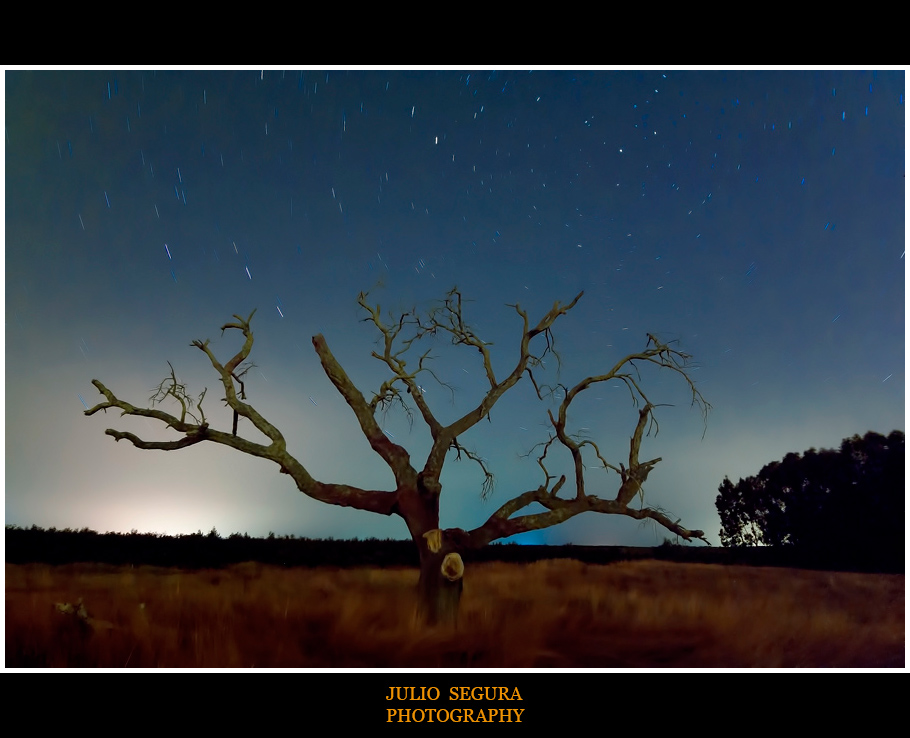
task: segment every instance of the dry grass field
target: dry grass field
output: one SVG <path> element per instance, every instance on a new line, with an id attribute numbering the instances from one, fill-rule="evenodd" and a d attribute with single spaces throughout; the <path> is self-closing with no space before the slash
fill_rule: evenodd
<path id="1" fill-rule="evenodd" d="M 523 565 L 495 563 L 468 566 L 458 628 L 428 628 L 416 625 L 413 616 L 417 571 L 409 569 L 285 569 L 244 563 L 224 570 L 189 571 L 92 565 L 6 565 L 6 667 L 208 667 L 500 668 L 904 667 L 904 576 L 640 561 L 591 566 L 570 560 L 552 560 Z"/>

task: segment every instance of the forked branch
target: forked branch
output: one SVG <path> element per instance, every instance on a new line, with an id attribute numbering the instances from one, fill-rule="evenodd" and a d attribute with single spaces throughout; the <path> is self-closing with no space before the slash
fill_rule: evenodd
<path id="1" fill-rule="evenodd" d="M 150 399 L 153 408 L 141 408 L 122 400 L 97 379 L 91 381 L 106 400 L 83 412 L 87 416 L 110 409 L 120 409 L 121 416 L 128 415 L 160 421 L 168 428 L 183 434 L 182 438 L 170 441 L 147 441 L 130 432 L 108 429 L 104 432 L 116 440 L 127 440 L 137 448 L 169 451 L 182 449 L 204 441 L 218 443 L 250 455 L 270 460 L 277 464 L 281 472 L 290 475 L 302 492 L 323 502 L 389 515 L 395 510 L 396 493 L 377 490 L 366 490 L 343 484 L 322 483 L 314 479 L 300 462 L 287 452 L 283 435 L 246 401 L 246 389 L 242 378 L 252 365 L 241 368 L 247 360 L 253 345 L 253 334 L 250 328 L 252 313 L 245 319 L 235 314 L 236 322 L 224 324 L 222 331 L 232 328 L 241 331 L 245 338 L 242 348 L 225 364 L 220 363 L 210 348 L 209 341 L 196 340 L 190 344 L 204 352 L 220 377 L 225 390 L 224 402 L 234 411 L 233 433 L 226 433 L 212 428 L 202 411 L 201 404 L 205 389 L 195 403 L 197 414 L 192 411 L 194 404 L 169 362 L 170 375 L 162 381 Z M 269 440 L 267 445 L 237 436 L 237 416 L 247 417 Z M 170 396 L 180 407 L 179 417 L 154 407 Z"/>
<path id="2" fill-rule="evenodd" d="M 655 407 L 641 387 L 636 362 L 646 362 L 679 374 L 685 381 L 691 393 L 693 405 L 699 405 L 706 421 L 710 408 L 688 374 L 690 356 L 660 341 L 650 333 L 645 349 L 622 359 L 606 374 L 588 377 L 572 387 L 559 387 L 564 394 L 556 412 L 547 411 L 553 432 L 547 441 L 535 447 L 540 449 L 537 462 L 543 472 L 544 482 L 539 488 L 526 492 L 501 506 L 483 525 L 467 534 L 466 542 L 472 545 L 483 545 L 491 540 L 558 524 L 578 514 L 589 511 L 625 515 L 638 519 L 651 519 L 687 540 L 698 539 L 708 542 L 701 530 L 689 530 L 670 518 L 661 510 L 644 506 L 644 483 L 661 458 L 640 461 L 641 446 L 646 429 L 654 428 L 655 436 L 659 429 L 653 414 Z M 596 443 L 569 433 L 567 429 L 569 407 L 577 397 L 592 385 L 611 380 L 621 381 L 629 389 L 634 403 L 641 405 L 636 426 L 630 439 L 627 463 L 609 464 Z M 620 485 L 614 499 L 603 499 L 588 492 L 583 450 L 590 447 L 602 468 L 615 472 L 620 476 Z M 575 484 L 575 499 L 566 499 L 556 496 L 566 480 L 564 476 L 550 489 L 553 478 L 545 461 L 557 442 L 568 451 L 572 459 Z M 532 368 L 526 368 L 538 398 L 553 397 L 552 390 L 548 391 L 535 380 Z M 546 508 L 546 512 L 515 517 L 511 516 L 535 502 Z M 634 510 L 628 506 L 637 495 L 643 505 Z"/>

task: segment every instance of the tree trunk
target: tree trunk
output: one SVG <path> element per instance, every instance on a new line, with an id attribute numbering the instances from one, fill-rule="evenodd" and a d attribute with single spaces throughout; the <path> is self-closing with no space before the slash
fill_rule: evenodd
<path id="1" fill-rule="evenodd" d="M 456 625 L 463 585 L 464 566 L 460 554 L 447 542 L 443 540 L 442 532 L 437 529 L 426 533 L 420 543 L 421 565 L 418 587 L 418 614 L 427 625 Z"/>

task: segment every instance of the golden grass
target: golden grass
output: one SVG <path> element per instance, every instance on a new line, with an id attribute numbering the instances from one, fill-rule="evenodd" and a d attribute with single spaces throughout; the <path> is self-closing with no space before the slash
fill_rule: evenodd
<path id="1" fill-rule="evenodd" d="M 523 565 L 496 563 L 468 566 L 458 628 L 427 628 L 413 618 L 417 572 L 411 569 L 285 569 L 246 563 L 223 570 L 185 571 L 147 567 L 123 568 L 98 565 L 6 565 L 6 667 L 192 667 L 500 668 L 904 667 L 904 576 L 640 561 L 592 566 L 569 560 L 552 560 Z M 76 604 L 81 598 L 89 619 L 61 612 L 56 603 Z"/>

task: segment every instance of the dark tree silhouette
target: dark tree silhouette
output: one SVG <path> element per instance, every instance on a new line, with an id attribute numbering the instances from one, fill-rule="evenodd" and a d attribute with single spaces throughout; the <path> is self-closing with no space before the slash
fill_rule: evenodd
<path id="1" fill-rule="evenodd" d="M 808 450 L 804 454 L 788 453 L 782 461 L 769 463 L 755 476 L 742 479 L 735 485 L 726 477 L 720 486 L 716 504 L 722 522 L 721 539 L 724 546 L 789 545 L 818 550 L 839 548 L 903 550 L 904 530 L 904 433 L 895 429 L 886 437 L 874 431 L 844 439 L 839 450 Z"/>
<path id="2" fill-rule="evenodd" d="M 241 349 L 224 365 L 217 359 L 206 340 L 191 343 L 207 356 L 224 386 L 224 401 L 234 414 L 231 432 L 211 428 L 201 407 L 205 392 L 194 402 L 172 370 L 151 398 L 151 408 L 140 408 L 121 400 L 97 379 L 93 383 L 106 400 L 84 412 L 88 416 L 114 407 L 124 414 L 156 419 L 183 436 L 178 441 L 146 441 L 129 432 L 107 429 L 106 434 L 142 449 L 177 450 L 208 440 L 274 462 L 293 479 L 300 491 L 319 501 L 403 518 L 420 554 L 419 602 L 422 615 L 430 622 L 453 620 L 458 610 L 464 567 L 460 552 L 479 548 L 495 540 L 558 524 L 585 511 L 625 515 L 638 520 L 653 520 L 685 540 L 705 539 L 702 530 L 689 530 L 660 509 L 644 506 L 642 485 L 660 458 L 643 461 L 638 457 L 645 429 L 658 431 L 653 413 L 656 406 L 642 389 L 638 366 L 651 364 L 679 375 L 706 419 L 709 408 L 688 373 L 690 356 L 649 334 L 645 349 L 622 358 L 603 374 L 588 377 L 573 385 L 542 386 L 535 376 L 548 354 L 556 358 L 552 325 L 575 306 L 583 292 L 565 306 L 558 302 L 532 327 L 526 312 L 517 304 L 511 305 L 523 325 L 518 338 L 519 358 L 505 378 L 494 371 L 489 345 L 464 321 L 462 295 L 456 288 L 424 315 L 413 309 L 387 321 L 363 292 L 357 302 L 379 334 L 380 349 L 371 354 L 392 372 L 369 400 L 356 388 L 333 354 L 323 334 L 311 339 L 324 372 L 353 412 L 371 448 L 387 463 L 395 478 L 395 489 L 386 491 L 318 481 L 287 450 L 284 435 L 248 403 L 243 379 L 254 340 L 250 324 L 253 314 L 222 326 L 239 331 L 246 339 Z M 461 444 L 465 433 L 489 415 L 496 402 L 526 375 L 539 399 L 561 399 L 556 410 L 547 410 L 551 432 L 535 449 L 543 483 L 508 500 L 475 529 L 439 528 L 440 478 L 445 460 L 453 455 L 474 461 L 482 471 L 481 495 L 486 498 L 492 491 L 493 475 L 482 457 Z M 442 337 L 479 355 L 488 389 L 472 409 L 446 426 L 431 411 L 420 385 L 421 374 L 437 377 L 429 367 L 429 349 L 409 364 L 404 355 Z M 569 432 L 567 415 L 573 402 L 592 385 L 615 380 L 624 384 L 639 410 L 625 463 L 609 464 L 597 443 Z M 432 446 L 422 465 L 414 465 L 407 451 L 381 431 L 375 412 L 398 404 L 411 417 L 415 409 L 431 434 Z M 612 500 L 591 494 L 583 458 L 619 475 L 619 487 Z M 568 455 L 575 494 L 559 497 L 568 477 L 551 472 L 552 458 L 560 448 Z M 269 439 L 267 445 L 238 436 L 238 418 L 244 418 Z M 179 405 L 179 417 L 154 407 L 167 398 Z M 515 515 L 536 502 L 544 511 Z M 643 498 L 639 507 L 630 505 L 637 496 Z M 607 488 L 599 477 L 596 492 Z"/>

